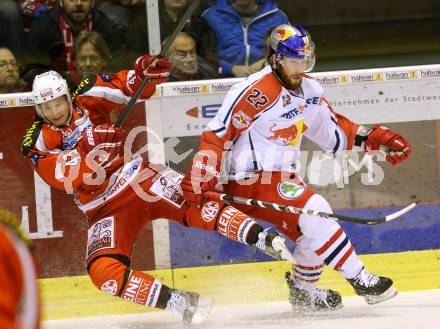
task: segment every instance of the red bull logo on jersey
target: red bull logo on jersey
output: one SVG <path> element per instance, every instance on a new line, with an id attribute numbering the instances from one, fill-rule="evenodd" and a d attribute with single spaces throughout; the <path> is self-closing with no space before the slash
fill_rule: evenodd
<path id="1" fill-rule="evenodd" d="M 271 141 L 275 141 L 276 143 L 284 146 L 287 145 L 296 146 L 299 142 L 302 134 L 305 129 L 304 121 L 302 119 L 287 127 L 279 127 L 278 123 L 274 123 L 270 128 L 272 134 L 266 138 Z"/>

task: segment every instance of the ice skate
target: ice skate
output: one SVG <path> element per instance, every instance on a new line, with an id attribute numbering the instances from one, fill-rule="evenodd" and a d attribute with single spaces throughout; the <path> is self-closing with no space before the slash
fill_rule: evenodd
<path id="1" fill-rule="evenodd" d="M 368 304 L 373 305 L 387 300 L 397 295 L 397 290 L 392 286 L 393 282 L 390 278 L 384 277 L 380 277 L 368 272 L 364 267 L 356 277 L 352 279 L 348 279 L 348 281 L 353 287 L 357 295 L 364 297 Z"/>
<path id="2" fill-rule="evenodd" d="M 292 279 L 290 272 L 286 272 L 285 276 L 289 290 L 289 300 L 294 310 L 305 310 L 314 311 L 335 310 L 343 307 L 341 295 L 338 292 L 331 290 L 317 288 L 314 284 L 305 283 Z"/>
<path id="3" fill-rule="evenodd" d="M 279 233 L 275 232 L 268 232 L 269 228 L 266 228 L 263 232 L 259 233 L 258 238 L 259 239 L 256 244 L 256 248 L 274 258 L 278 260 L 286 260 L 295 263 L 293 255 L 290 252 L 285 244 L 285 239 Z"/>
<path id="4" fill-rule="evenodd" d="M 205 321 L 209 314 L 211 310 L 213 304 L 213 300 L 209 298 L 200 296 L 198 293 L 178 290 L 173 289 L 171 292 L 171 296 L 169 300 L 165 309 L 167 311 L 176 311 L 182 314 L 183 318 L 183 323 L 186 325 L 196 325 L 201 323 Z"/>

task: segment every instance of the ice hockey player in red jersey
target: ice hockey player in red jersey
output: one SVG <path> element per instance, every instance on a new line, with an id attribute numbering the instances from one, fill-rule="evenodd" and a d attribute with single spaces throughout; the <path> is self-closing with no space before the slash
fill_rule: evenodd
<path id="1" fill-rule="evenodd" d="M 165 218 L 176 221 L 184 225 L 217 232 L 232 240 L 252 246 L 283 259 L 291 259 L 291 255 L 284 243 L 284 238 L 277 233 L 267 234 L 259 224 L 233 207 L 208 199 L 197 209 L 189 207 L 184 201 L 180 186 L 183 175 L 167 167 L 150 164 L 137 155 L 132 156 L 124 147 L 125 131 L 110 124 L 109 112 L 116 106 L 113 102 L 127 102 L 143 79 L 148 78 L 150 82 L 141 96 L 144 100 L 152 96 L 157 84 L 164 82 L 169 72 L 169 61 L 165 58 L 159 58 L 154 66 L 155 56 L 145 55 L 136 60 L 134 71 L 123 72 L 106 78 L 101 76 L 72 101 L 65 81 L 58 73 L 51 71 L 36 76 L 32 91 L 39 120 L 35 121 L 26 132 L 22 141 L 22 151 L 43 180 L 51 186 L 72 194 L 77 206 L 86 214 L 89 226 L 86 264 L 90 278 L 97 288 L 105 292 L 139 304 L 182 313 L 184 324 L 198 324 L 205 320 L 212 306 L 212 300 L 192 292 L 177 290 L 163 284 L 157 279 L 143 272 L 130 268 L 131 254 L 134 241 L 145 224 L 157 218 Z"/>
<path id="2" fill-rule="evenodd" d="M 268 65 L 242 82 L 232 86 L 216 116 L 208 125 L 201 137 L 200 150 L 193 161 L 192 169 L 182 182 L 184 196 L 187 201 L 196 205 L 203 199 L 203 192 L 215 190 L 219 178 L 224 179 L 223 190 L 227 194 L 331 213 L 331 207 L 325 198 L 316 193 L 295 174 L 295 164 L 299 158 L 302 136 L 313 141 L 324 150 L 335 153 L 351 150 L 385 150 L 387 162 L 395 164 L 407 158 L 411 151 L 411 146 L 403 137 L 383 126 L 364 127 L 333 111 L 323 94 L 323 89 L 319 82 L 306 74 L 314 67 L 315 61 L 314 45 L 309 34 L 300 26 L 280 25 L 274 29 L 271 35 L 271 50 L 268 60 Z M 297 262 L 292 276 L 288 278 L 291 305 L 316 309 L 334 309 L 342 306 L 341 295 L 335 291 L 316 288 L 316 284 L 325 265 L 334 269 L 350 282 L 357 294 L 365 297 L 367 303 L 373 304 L 392 298 L 397 292 L 392 286 L 393 280 L 368 272 L 355 252 L 354 248 L 344 231 L 336 221 L 314 216 L 292 214 L 269 209 L 237 205 L 238 209 L 255 218 L 267 221 L 275 225 L 286 235 L 297 242 L 294 256 Z M 222 160 L 226 172 L 219 176 Z M 211 170 L 199 169 L 210 166 Z"/>
<path id="3" fill-rule="evenodd" d="M 20 229 L 18 220 L 10 213 L 4 209 L 0 209 L 0 323 L 2 329 L 36 329 L 40 328 L 40 308 L 36 266 L 33 258 L 30 241 L 26 238 Z"/>

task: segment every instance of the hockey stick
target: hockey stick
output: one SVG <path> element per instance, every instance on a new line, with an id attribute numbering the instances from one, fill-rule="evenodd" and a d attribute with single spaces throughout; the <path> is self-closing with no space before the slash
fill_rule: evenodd
<path id="1" fill-rule="evenodd" d="M 198 6 L 200 0 L 193 0 L 180 20 L 178 24 L 172 34 L 168 37 L 166 42 L 164 46 L 159 53 L 158 57 L 164 56 L 168 51 L 178 34 L 182 30 L 188 19 L 192 14 Z M 115 127 L 119 127 L 121 126 L 132 109 L 134 104 L 139 98 L 144 89 L 149 82 L 148 78 L 143 79 L 141 84 L 126 106 L 122 111 L 116 123 L 115 122 Z M 150 67 L 156 67 L 157 59 L 151 63 Z"/>
<path id="2" fill-rule="evenodd" d="M 375 225 L 391 221 L 403 215 L 413 209 L 416 205 L 415 202 L 400 210 L 383 217 L 368 219 L 364 219 L 336 214 L 332 214 L 323 212 L 290 206 L 276 204 L 276 203 L 262 201 L 253 199 L 249 199 L 220 193 L 212 191 L 209 191 L 204 194 L 206 197 L 224 201 L 253 206 L 257 206 L 262 208 L 266 208 L 298 214 L 302 214 L 337 220 L 350 222 L 367 225 Z"/>

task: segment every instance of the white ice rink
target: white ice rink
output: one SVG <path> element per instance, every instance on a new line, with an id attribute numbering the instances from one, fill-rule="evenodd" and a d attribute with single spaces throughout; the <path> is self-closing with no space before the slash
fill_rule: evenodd
<path id="1" fill-rule="evenodd" d="M 440 328 L 440 289 L 423 291 L 400 293 L 394 298 L 381 304 L 369 307 L 361 297 L 348 297 L 343 299 L 344 307 L 337 311 L 314 314 L 293 314 L 289 302 L 278 302 L 263 304 L 224 306 L 214 307 L 206 322 L 193 328 L 208 329 L 217 329 L 221 328 L 234 329 L 248 329 L 252 328 L 265 329 L 303 328 L 318 329 L 415 329 L 435 329 Z M 93 317 L 78 319 L 45 321 L 42 329 L 160 329 L 184 328 L 179 316 L 163 312 L 117 316 Z"/>

